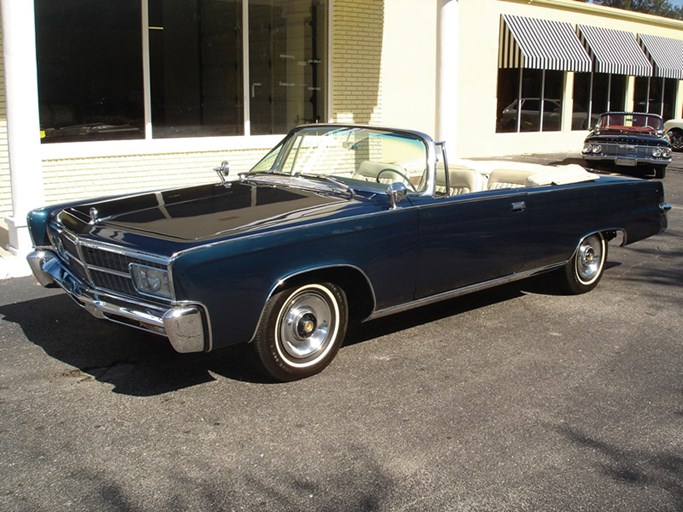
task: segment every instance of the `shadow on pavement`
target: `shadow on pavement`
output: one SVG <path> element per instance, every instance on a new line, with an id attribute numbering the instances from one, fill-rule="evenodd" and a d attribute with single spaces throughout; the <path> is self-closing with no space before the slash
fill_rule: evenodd
<path id="1" fill-rule="evenodd" d="M 257 365 L 252 359 L 251 346 L 243 345 L 224 348 L 210 353 L 192 354 L 180 354 L 175 352 L 164 338 L 94 318 L 76 305 L 65 295 L 47 291 L 51 296 L 30 299 L 0 306 L 0 336 L 12 338 L 14 343 L 22 343 L 22 337 L 15 334 L 5 334 L 5 322 L 18 325 L 28 341 L 42 348 L 48 355 L 74 368 L 62 373 L 61 377 L 78 381 L 95 380 L 112 385 L 114 393 L 136 396 L 153 396 L 217 380 L 214 374 L 233 380 L 251 383 L 272 383 L 258 369 Z M 552 293 L 553 283 L 537 278 L 477 293 L 358 325 L 349 331 L 343 349 L 352 345 L 483 307 L 523 296 L 528 288 L 540 293 Z"/>

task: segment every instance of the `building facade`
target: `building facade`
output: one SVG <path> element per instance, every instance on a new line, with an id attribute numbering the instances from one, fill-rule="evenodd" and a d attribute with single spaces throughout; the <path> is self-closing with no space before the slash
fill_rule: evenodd
<path id="1" fill-rule="evenodd" d="M 466 158 L 541 152 L 577 151 L 594 117 L 606 110 L 649 110 L 668 118 L 683 117 L 683 22 L 565 0 L 164 0 L 2 0 L 2 47 L 0 66 L 0 216 L 6 220 L 10 249 L 20 254 L 30 247 L 24 219 L 29 209 L 43 204 L 157 188 L 165 188 L 215 180 L 212 168 L 227 159 L 234 174 L 246 171 L 295 124 L 333 121 L 419 129 L 447 142 L 450 155 Z"/>

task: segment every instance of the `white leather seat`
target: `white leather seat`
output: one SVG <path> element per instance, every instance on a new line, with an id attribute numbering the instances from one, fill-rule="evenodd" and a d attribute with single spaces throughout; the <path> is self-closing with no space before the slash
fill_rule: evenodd
<path id="1" fill-rule="evenodd" d="M 488 190 L 492 190 L 527 187 L 528 183 L 528 179 L 531 175 L 535 174 L 535 170 L 525 171 L 527 170 L 507 169 L 496 169 L 491 172 L 488 181 Z"/>
<path id="2" fill-rule="evenodd" d="M 377 182 L 377 177 L 382 170 L 379 180 L 380 183 L 389 184 L 396 182 L 405 182 L 404 178 L 399 175 L 401 174 L 390 172 L 391 170 L 402 171 L 401 167 L 395 164 L 365 160 L 366 161 L 362 161 L 358 169 L 352 176 L 352 178 L 366 181 Z"/>
<path id="3" fill-rule="evenodd" d="M 456 168 L 454 169 L 449 169 L 449 195 L 455 195 L 469 193 L 476 190 L 476 173 L 473 169 L 465 168 Z M 436 187 L 436 191 L 442 193 L 446 192 L 445 176 L 443 172 L 437 172 Z"/>

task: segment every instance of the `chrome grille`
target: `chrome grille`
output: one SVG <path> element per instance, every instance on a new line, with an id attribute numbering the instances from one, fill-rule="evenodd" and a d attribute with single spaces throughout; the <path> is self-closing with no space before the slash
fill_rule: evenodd
<path id="1" fill-rule="evenodd" d="M 153 257 L 147 258 L 115 249 L 80 241 L 76 236 L 69 232 L 51 225 L 48 232 L 53 245 L 58 255 L 72 273 L 88 284 L 96 288 L 136 297 L 141 296 L 134 287 L 129 271 L 129 264 L 136 263 L 157 268 L 166 269 L 167 265 L 160 260 L 153 261 Z"/>
<path id="2" fill-rule="evenodd" d="M 620 143 L 601 143 L 604 155 L 621 157 L 620 156 L 643 159 L 644 158 L 652 158 L 652 146 L 635 145 Z"/>

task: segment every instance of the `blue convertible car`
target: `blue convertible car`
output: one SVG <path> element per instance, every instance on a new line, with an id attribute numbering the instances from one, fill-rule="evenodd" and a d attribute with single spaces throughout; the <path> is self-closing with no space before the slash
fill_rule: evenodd
<path id="1" fill-rule="evenodd" d="M 277 380 L 291 380 L 316 374 L 331 362 L 342 342 L 349 322 L 372 319 L 550 271 L 568 293 L 583 293 L 595 287 L 603 274 L 609 241 L 619 235 L 622 243 L 631 243 L 662 232 L 667 224 L 662 182 L 593 174 L 576 165 L 554 167 L 508 162 L 447 162 L 444 144 L 418 132 L 343 125 L 309 125 L 295 128 L 249 172 L 229 179 L 227 164 L 218 169 L 220 181 L 211 184 L 46 207 L 31 212 L 28 221 L 36 250 L 28 258 L 36 278 L 44 286 L 58 285 L 92 315 L 165 336 L 177 352 L 210 351 L 226 345 L 250 342 L 265 371 Z"/>

